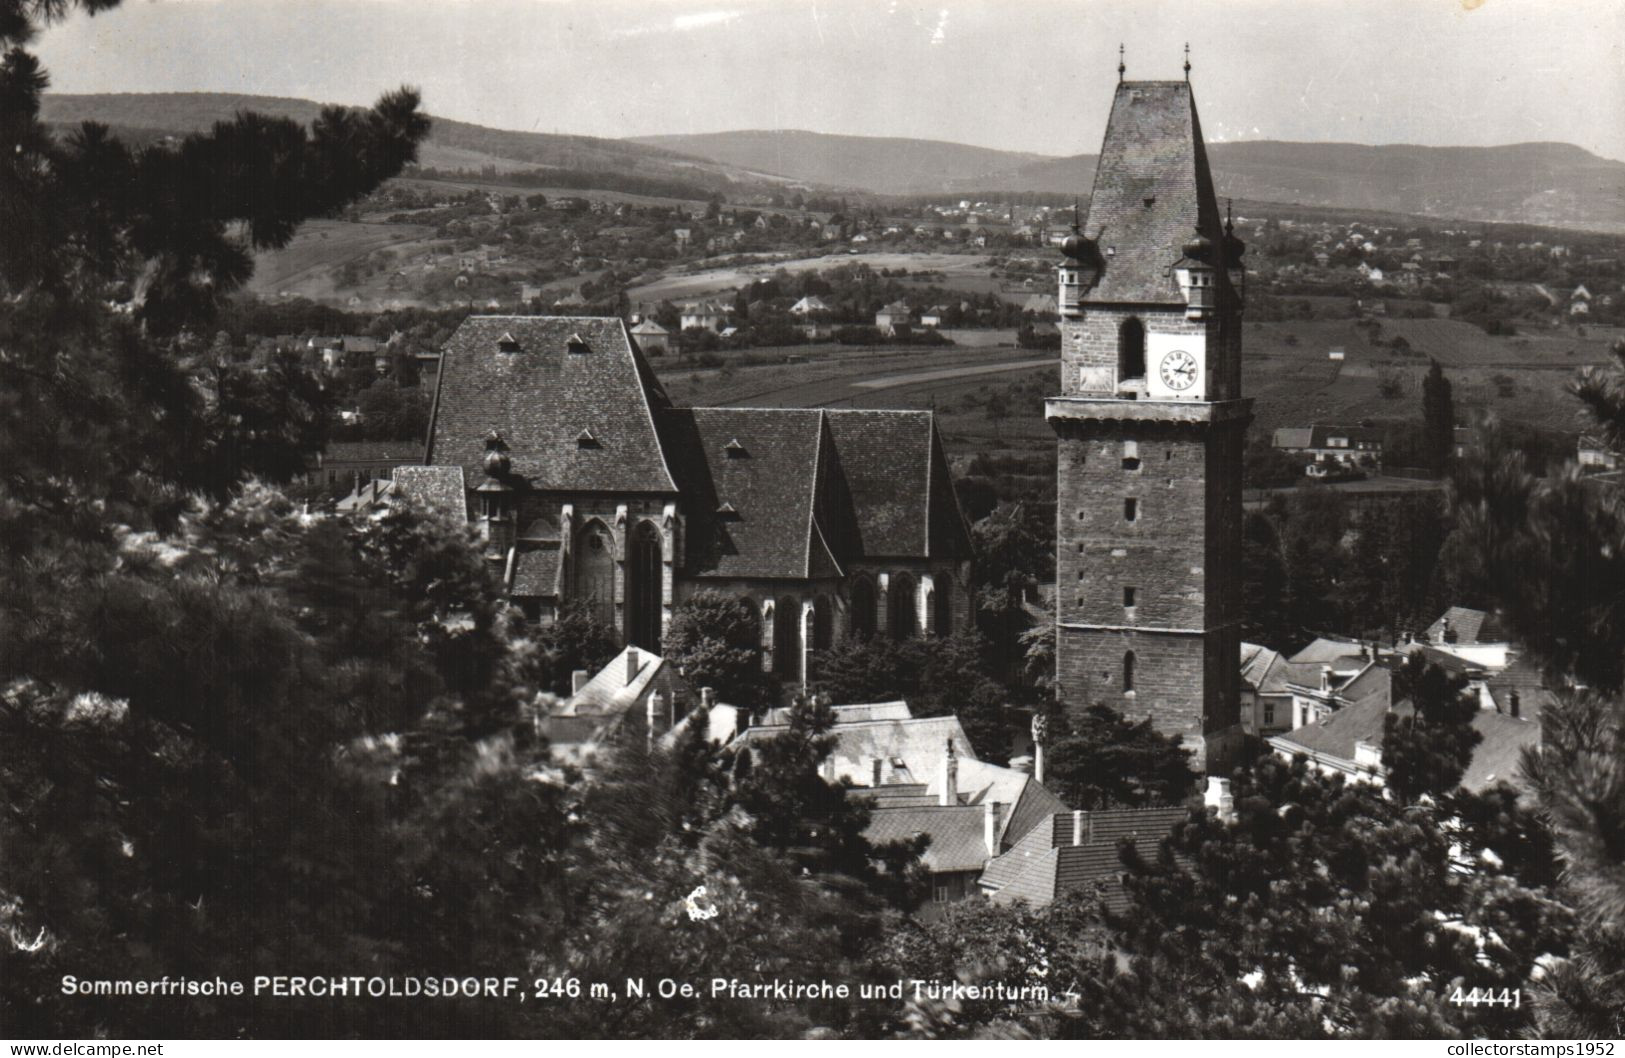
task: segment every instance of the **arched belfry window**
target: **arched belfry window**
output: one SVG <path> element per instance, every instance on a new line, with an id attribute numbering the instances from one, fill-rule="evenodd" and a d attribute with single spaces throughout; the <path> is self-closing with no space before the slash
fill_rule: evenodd
<path id="1" fill-rule="evenodd" d="M 1123 660 L 1123 692 L 1132 693 L 1135 689 L 1135 674 L 1136 658 L 1133 650 L 1125 652 Z"/>
<path id="2" fill-rule="evenodd" d="M 1118 367 L 1117 376 L 1119 384 L 1129 381 L 1144 379 L 1146 374 L 1146 339 L 1144 325 L 1137 317 L 1130 317 L 1120 325 L 1118 349 Z"/>

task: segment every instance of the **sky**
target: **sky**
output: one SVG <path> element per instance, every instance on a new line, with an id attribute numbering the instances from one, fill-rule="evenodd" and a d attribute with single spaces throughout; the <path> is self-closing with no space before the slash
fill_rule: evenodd
<path id="1" fill-rule="evenodd" d="M 1040 154 L 1067 155 L 1098 150 L 1122 43 L 1130 79 L 1178 79 L 1187 41 L 1204 131 L 1210 141 L 1257 139 L 1478 146 L 1541 140 L 1570 142 L 1609 158 L 1625 160 L 1625 4 L 1617 0 L 933 0 L 637 0 L 125 0 L 123 7 L 93 18 L 78 13 L 46 30 L 35 44 L 58 92 L 223 91 L 363 105 L 400 83 L 418 86 L 430 114 L 501 128 L 618 137 L 756 128 L 937 139 Z"/>

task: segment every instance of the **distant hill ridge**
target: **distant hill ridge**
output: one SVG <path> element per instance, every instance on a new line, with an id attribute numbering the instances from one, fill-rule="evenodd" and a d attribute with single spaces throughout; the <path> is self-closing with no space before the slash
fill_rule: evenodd
<path id="1" fill-rule="evenodd" d="M 549 167 L 623 172 L 721 190 L 792 185 L 880 193 L 1045 192 L 1087 196 L 1092 185 L 1095 156 L 1049 157 L 926 139 L 837 135 L 797 130 L 758 130 L 618 139 L 502 130 L 438 118 L 421 154 L 422 164 L 446 168 L 511 170 Z M 1209 153 L 1220 195 L 1251 201 L 1396 212 L 1450 218 L 1625 231 L 1625 163 L 1602 158 L 1570 143 L 1537 142 L 1487 147 L 1440 147 L 1273 141 L 1210 142 Z M 310 122 L 322 105 L 303 99 L 218 93 L 46 95 L 43 106 L 45 120 L 61 126 L 94 119 L 121 129 L 152 133 L 194 131 L 246 108 Z"/>

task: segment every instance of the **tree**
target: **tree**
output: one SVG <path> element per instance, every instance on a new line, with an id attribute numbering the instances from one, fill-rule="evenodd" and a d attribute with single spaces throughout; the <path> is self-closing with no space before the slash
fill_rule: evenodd
<path id="1" fill-rule="evenodd" d="M 1537 964 L 1565 954 L 1575 921 L 1551 888 L 1557 870 L 1549 855 L 1540 863 L 1528 854 L 1551 844 L 1529 840 L 1543 828 L 1537 815 L 1500 792 L 1407 804 L 1385 798 L 1377 787 L 1323 777 L 1299 761 L 1290 765 L 1266 755 L 1235 777 L 1236 822 L 1195 811 L 1158 850 L 1126 850 L 1128 908 L 1109 918 L 1125 970 L 1103 975 L 1101 1005 L 1118 1035 L 1327 1036 L 1433 1038 L 1464 1035 L 1511 1036 L 1529 1027 L 1530 1010 L 1451 1004 L 1454 989 L 1529 987 Z"/>
<path id="2" fill-rule="evenodd" d="M 1289 649 L 1295 636 L 1288 614 L 1288 576 L 1273 524 L 1263 512 L 1249 512 L 1244 519 L 1242 539 L 1241 581 L 1242 603 L 1242 635 L 1244 640 L 1282 650 Z"/>
<path id="3" fill-rule="evenodd" d="M 566 600 L 558 608 L 552 621 L 540 628 L 535 636 L 542 667 L 541 681 L 556 693 L 562 695 L 572 692 L 573 672 L 580 670 L 595 674 L 616 655 L 620 648 L 614 630 L 601 623 L 589 605 L 580 600 Z"/>
<path id="4" fill-rule="evenodd" d="M 425 441 L 428 425 L 428 411 L 417 391 L 404 388 L 391 379 L 381 378 L 375 380 L 358 394 L 358 409 L 361 413 L 362 429 L 366 439 L 380 441 Z"/>
<path id="5" fill-rule="evenodd" d="M 1055 790 L 1066 803 L 1081 809 L 1179 804 L 1193 790 L 1196 778 L 1189 755 L 1178 737 L 1159 734 L 1149 720 L 1131 721 L 1104 704 L 1095 704 L 1077 714 L 1053 710 L 1045 754 L 1045 784 Z"/>
<path id="6" fill-rule="evenodd" d="M 844 639 L 822 658 L 817 689 L 838 704 L 906 699 L 916 717 L 957 715 L 980 758 L 1002 763 L 1008 756 L 1009 733 L 1005 713 L 1006 692 L 986 671 L 986 642 L 975 634 L 898 640 L 879 635 L 866 640 Z"/>
<path id="7" fill-rule="evenodd" d="M 1430 360 L 1429 370 L 1423 381 L 1423 418 L 1425 450 L 1429 468 L 1441 476 L 1453 462 L 1455 417 L 1450 384 L 1437 360 Z"/>
<path id="8" fill-rule="evenodd" d="M 1390 711 L 1384 718 L 1382 753 L 1387 788 L 1402 802 L 1410 803 L 1423 796 L 1439 797 L 1457 788 L 1482 735 L 1471 725 L 1479 707 L 1476 695 L 1469 691 L 1466 676 L 1449 673 L 1415 654 L 1395 676 L 1395 700 L 1409 700 L 1413 708 L 1409 716 Z"/>
<path id="9" fill-rule="evenodd" d="M 693 686 L 714 688 L 723 700 L 746 705 L 770 705 L 778 700 L 777 691 L 763 672 L 759 620 L 748 602 L 709 590 L 700 592 L 677 604 L 661 646 L 666 659 L 676 665 Z"/>

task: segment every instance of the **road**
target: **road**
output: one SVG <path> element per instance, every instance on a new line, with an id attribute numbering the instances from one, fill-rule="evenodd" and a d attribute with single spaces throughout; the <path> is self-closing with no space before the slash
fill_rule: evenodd
<path id="1" fill-rule="evenodd" d="M 1054 357 L 974 365 L 907 374 L 891 375 L 851 382 L 852 387 L 866 389 L 881 389 L 920 384 L 971 376 L 1020 370 L 1055 365 L 1059 360 Z"/>

